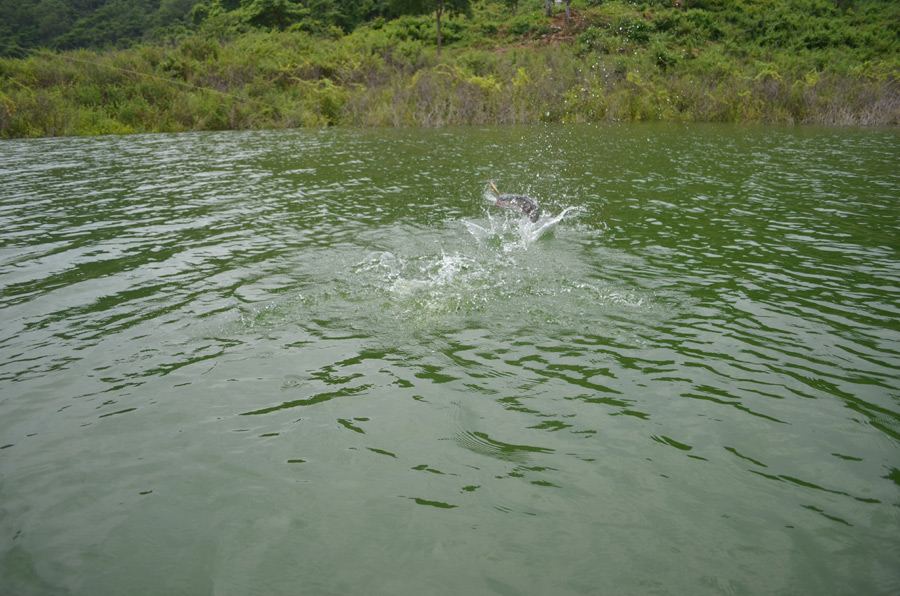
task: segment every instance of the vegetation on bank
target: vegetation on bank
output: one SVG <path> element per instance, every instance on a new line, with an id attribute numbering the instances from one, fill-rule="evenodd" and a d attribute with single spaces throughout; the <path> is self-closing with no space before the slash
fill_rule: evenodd
<path id="1" fill-rule="evenodd" d="M 900 125 L 900 4 L 887 0 L 689 0 L 675 1 L 573 0 L 568 25 L 561 5 L 547 18 L 543 0 L 474 0 L 465 11 L 443 13 L 443 53 L 438 57 L 435 13 L 377 16 L 344 27 L 299 11 L 294 21 L 254 25 L 246 21 L 248 7 L 262 6 L 262 0 L 245 1 L 229 11 L 224 0 L 214 0 L 190 9 L 198 23 L 168 31 L 167 36 L 119 49 L 36 50 L 18 47 L 23 56 L 0 58 L 0 137 L 11 137 L 340 125 L 359 126 L 435 126 L 458 124 L 609 121 L 616 120 L 742 121 Z M 275 7 L 290 4 L 293 0 L 264 0 Z"/>

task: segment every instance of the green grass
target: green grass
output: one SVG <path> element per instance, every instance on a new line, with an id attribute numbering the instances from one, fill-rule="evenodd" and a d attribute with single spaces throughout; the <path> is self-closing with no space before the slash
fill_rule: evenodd
<path id="1" fill-rule="evenodd" d="M 683 9 L 672 8 L 672 2 L 573 2 L 573 21 L 567 29 L 559 15 L 547 20 L 538 1 L 524 0 L 515 16 L 501 2 L 476 3 L 472 17 L 444 18 L 444 53 L 436 56 L 434 18 L 408 15 L 392 21 L 380 19 L 346 34 L 335 30 L 315 35 L 298 28 L 281 31 L 198 31 L 168 43 L 105 51 L 37 52 L 28 57 L 0 59 L 0 137 L 106 134 L 167 131 L 320 126 L 436 126 L 464 124 L 659 120 L 900 125 L 900 7 L 891 2 L 855 2 L 850 10 L 836 8 L 831 0 L 685 0 Z"/>

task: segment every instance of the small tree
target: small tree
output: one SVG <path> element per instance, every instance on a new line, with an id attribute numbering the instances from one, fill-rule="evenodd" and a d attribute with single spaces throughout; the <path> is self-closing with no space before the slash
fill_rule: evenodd
<path id="1" fill-rule="evenodd" d="M 309 16 L 309 10 L 291 0 L 242 0 L 243 17 L 246 22 L 254 26 L 282 30 L 295 23 Z"/>
<path id="2" fill-rule="evenodd" d="M 437 52 L 440 57 L 442 46 L 441 17 L 445 10 L 452 14 L 471 14 L 471 4 L 470 0 L 395 0 L 395 4 L 398 8 L 399 14 L 425 14 L 433 10 L 436 16 L 437 38 Z"/>

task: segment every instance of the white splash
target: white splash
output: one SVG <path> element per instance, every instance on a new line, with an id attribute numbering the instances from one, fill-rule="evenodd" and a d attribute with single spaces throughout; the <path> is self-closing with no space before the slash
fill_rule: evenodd
<path id="1" fill-rule="evenodd" d="M 411 259 L 401 258 L 387 251 L 370 255 L 366 260 L 358 264 L 356 269 L 357 273 L 365 273 L 376 276 L 381 286 L 397 297 L 401 297 L 438 295 L 455 290 L 460 284 L 465 285 L 486 275 L 484 267 L 477 260 L 457 253 L 447 254 L 442 250 L 440 255 L 425 255 Z"/>
<path id="2" fill-rule="evenodd" d="M 425 290 L 433 290 L 453 285 L 458 279 L 471 275 L 477 275 L 481 269 L 478 263 L 472 259 L 458 254 L 446 254 L 442 252 L 440 257 L 427 257 L 419 259 L 414 263 L 404 268 L 404 274 L 394 279 L 390 287 L 391 291 L 401 295 L 407 295 Z"/>
<path id="3" fill-rule="evenodd" d="M 527 218 L 504 212 L 503 217 L 495 217 L 488 211 L 486 226 L 472 221 L 462 220 L 469 232 L 480 242 L 489 241 L 496 238 L 502 242 L 505 251 L 521 248 L 526 248 L 560 223 L 570 214 L 578 213 L 581 209 L 580 207 L 567 207 L 557 215 L 553 216 L 544 211 L 537 222 L 532 222 Z M 504 242 L 505 238 L 510 235 L 518 237 L 511 242 Z"/>

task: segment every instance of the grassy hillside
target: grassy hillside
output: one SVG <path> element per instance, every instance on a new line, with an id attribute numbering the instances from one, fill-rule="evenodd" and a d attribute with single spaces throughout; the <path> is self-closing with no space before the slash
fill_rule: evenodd
<path id="1" fill-rule="evenodd" d="M 509 3 L 486 0 L 473 4 L 472 16 L 443 17 L 444 53 L 437 57 L 434 15 L 378 18 L 346 34 L 336 26 L 312 33 L 297 25 L 284 30 L 238 27 L 224 18 L 168 42 L 107 51 L 31 52 L 29 57 L 0 59 L 0 137 L 338 125 L 361 126 L 423 126 L 551 121 L 580 122 L 619 120 L 745 121 L 846 124 L 900 124 L 900 4 L 888 1 L 836 2 L 832 0 L 684 0 L 680 2 L 573 1 L 569 25 L 559 6 L 548 19 L 539 0 L 523 0 L 514 14 Z"/>

